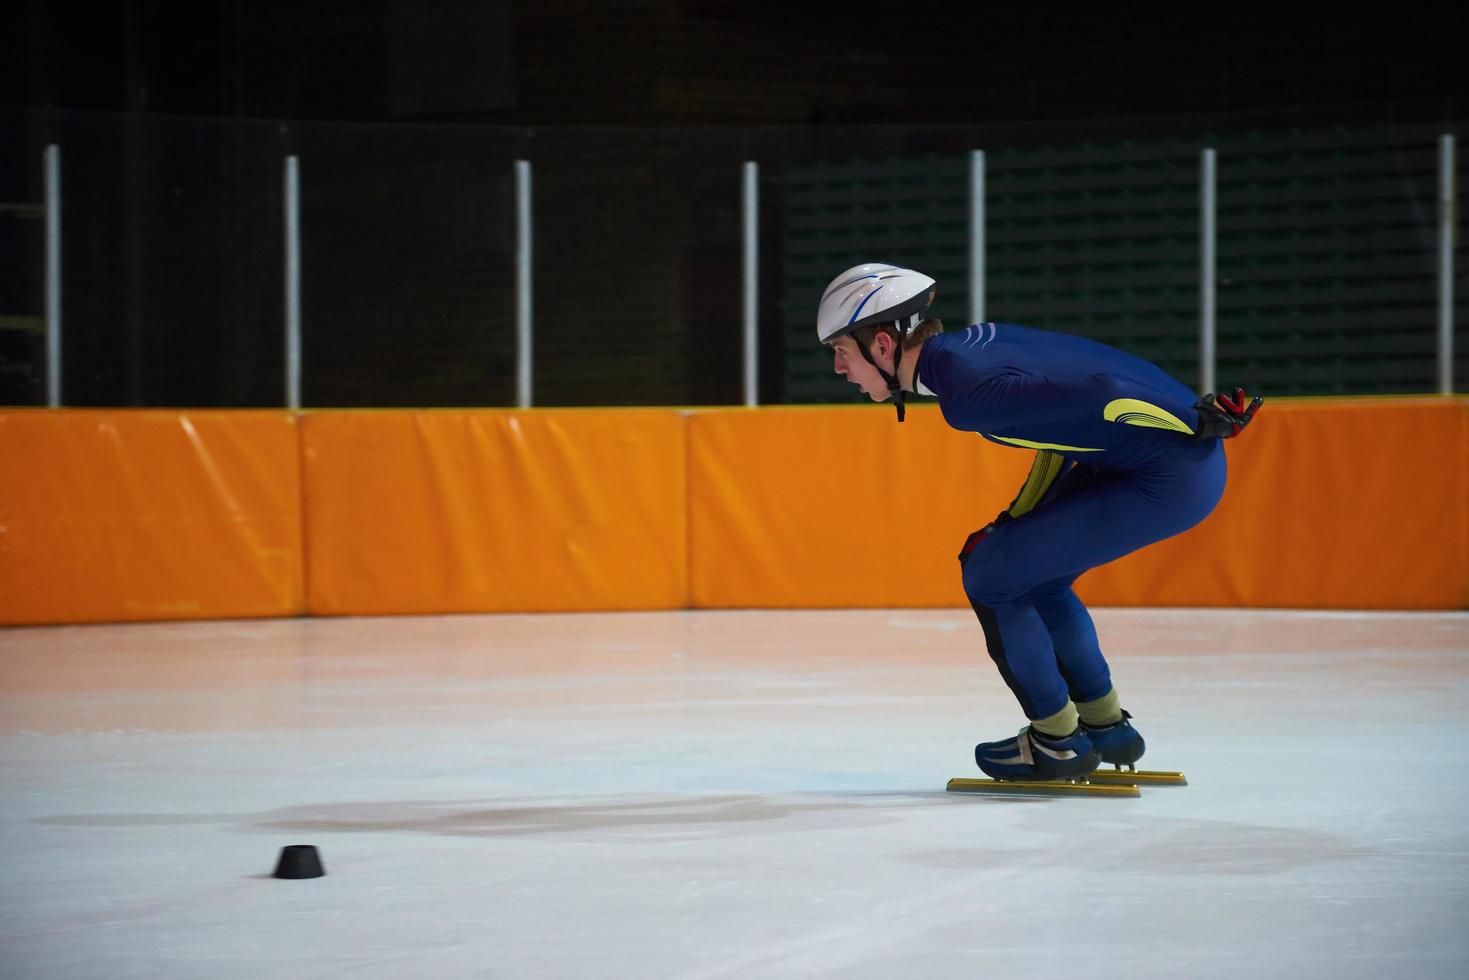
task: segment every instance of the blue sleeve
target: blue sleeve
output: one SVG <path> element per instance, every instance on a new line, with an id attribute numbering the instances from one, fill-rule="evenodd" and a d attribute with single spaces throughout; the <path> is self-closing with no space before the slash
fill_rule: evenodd
<path id="1" fill-rule="evenodd" d="M 925 345 L 920 355 L 920 378 L 932 389 L 941 393 L 951 425 L 982 432 L 1074 424 L 1116 423 L 1190 433 L 1198 430 L 1198 413 L 1191 403 L 1192 392 L 1160 373 L 1164 387 L 1137 376 L 1136 372 L 1116 373 L 1095 370 L 1079 374 L 1043 375 L 1000 361 L 985 366 L 952 350 L 948 345 Z"/>
<path id="2" fill-rule="evenodd" d="M 1092 400 L 1091 394 L 1084 391 L 1070 390 L 1049 380 L 1006 369 L 976 380 L 971 384 L 954 392 L 954 404 L 959 413 L 981 430 L 1042 425 L 1077 417 L 1081 406 Z"/>
<path id="3" fill-rule="evenodd" d="M 972 361 L 965 363 L 944 345 L 928 343 L 921 350 L 919 366 L 920 377 L 929 388 L 943 393 L 952 418 L 978 431 L 1044 421 L 1076 414 L 1076 401 L 1061 396 L 1048 382 L 999 364 L 991 370 L 976 372 Z M 1051 390 L 1052 396 L 1046 397 L 1045 390 Z"/>
<path id="4" fill-rule="evenodd" d="M 997 366 L 994 370 L 966 376 L 951 370 L 953 356 L 939 350 L 933 364 L 934 374 L 928 375 L 929 364 L 924 362 L 925 377 L 932 376 L 947 394 L 952 418 L 977 431 L 1030 427 L 1064 422 L 1088 415 L 1099 418 L 1101 413 L 1100 390 L 1090 385 L 1077 385 L 1036 376 L 1012 367 Z"/>

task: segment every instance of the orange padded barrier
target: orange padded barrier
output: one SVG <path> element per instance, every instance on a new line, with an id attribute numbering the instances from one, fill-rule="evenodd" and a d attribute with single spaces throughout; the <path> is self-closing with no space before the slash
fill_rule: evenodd
<path id="1" fill-rule="evenodd" d="M 950 430 L 932 404 L 915 406 L 900 428 L 887 407 L 729 409 L 325 412 L 22 410 L 0 412 L 0 625 L 260 616 L 726 607 L 965 606 L 955 554 L 966 535 L 1007 505 L 1029 468 L 1031 455 Z M 1469 608 L 1469 400 L 1423 399 L 1273 401 L 1244 437 L 1229 444 L 1230 478 L 1224 501 L 1203 525 L 1082 576 L 1077 591 L 1095 605 L 1179 605 L 1389 609 Z"/>
<path id="2" fill-rule="evenodd" d="M 981 438 L 952 431 L 932 404 L 908 408 L 907 421 L 899 427 L 891 407 L 773 408 L 700 412 L 689 419 L 691 595 L 695 607 L 803 607 L 946 606 L 964 602 L 954 558 L 967 534 L 1008 505 L 1029 469 L 1033 453 L 989 451 Z"/>
<path id="3" fill-rule="evenodd" d="M 674 410 L 571 410 L 314 412 L 302 418 L 308 602 L 312 613 L 360 614 L 683 608 L 687 603 L 686 512 L 684 418 Z"/>
<path id="4" fill-rule="evenodd" d="M 1445 399 L 1319 400 L 1269 403 L 1245 435 L 1227 444 L 1230 471 L 1225 496 L 1213 514 L 1196 528 L 1083 576 L 1076 588 L 1084 600 L 1098 604 L 1244 606 L 1353 609 L 1461 609 L 1469 607 L 1469 401 Z"/>
<path id="5" fill-rule="evenodd" d="M 1076 588 L 1092 604 L 1434 609 L 1469 607 L 1469 403 L 1461 399 L 1273 401 L 1244 437 L 1228 445 L 1230 476 L 1225 498 L 1209 519 L 1190 531 L 1084 575 Z M 699 607 L 966 606 L 955 556 L 966 535 L 1009 504 L 1033 456 L 949 429 L 933 405 L 910 407 L 908 423 L 897 426 L 890 407 L 797 408 L 705 412 L 690 418 L 691 596 Z"/>
<path id="6" fill-rule="evenodd" d="M 0 411 L 0 624 L 284 616 L 302 612 L 298 454 L 294 418 L 283 412 L 44 410 Z"/>

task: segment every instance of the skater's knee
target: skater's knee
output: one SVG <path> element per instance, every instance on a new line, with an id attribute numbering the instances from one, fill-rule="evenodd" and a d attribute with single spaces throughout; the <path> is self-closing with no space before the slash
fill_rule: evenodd
<path id="1" fill-rule="evenodd" d="M 1007 569 L 1000 549 L 980 547 L 975 549 L 969 556 L 963 567 L 963 583 L 966 594 L 972 603 L 988 606 L 1000 605 L 1013 603 L 1023 595 L 1025 590 L 1017 584 L 1012 570 Z"/>

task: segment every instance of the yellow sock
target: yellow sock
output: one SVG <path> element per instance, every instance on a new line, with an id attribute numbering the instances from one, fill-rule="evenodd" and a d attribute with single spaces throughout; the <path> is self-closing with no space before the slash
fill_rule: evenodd
<path id="1" fill-rule="evenodd" d="M 1052 715 L 1042 719 L 1033 720 L 1031 724 L 1036 730 L 1044 734 L 1056 737 L 1063 737 L 1068 736 L 1077 728 L 1078 718 L 1078 707 L 1068 700 L 1062 709 Z"/>
<path id="2" fill-rule="evenodd" d="M 1078 704 L 1076 708 L 1081 720 L 1090 727 L 1104 727 L 1122 720 L 1123 715 L 1115 688 L 1111 688 L 1103 697 Z"/>

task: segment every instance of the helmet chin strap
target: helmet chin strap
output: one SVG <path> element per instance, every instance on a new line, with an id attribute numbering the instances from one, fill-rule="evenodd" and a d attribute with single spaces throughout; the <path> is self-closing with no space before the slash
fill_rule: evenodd
<path id="1" fill-rule="evenodd" d="M 903 344 L 911 330 L 916 326 L 917 314 L 896 322 L 899 334 L 894 353 L 893 373 L 889 373 L 879 366 L 865 346 L 860 343 L 856 344 L 866 360 L 875 368 L 885 381 L 896 408 L 898 422 L 903 423 L 905 416 L 905 395 L 898 378 L 898 373 L 903 351 Z"/>

